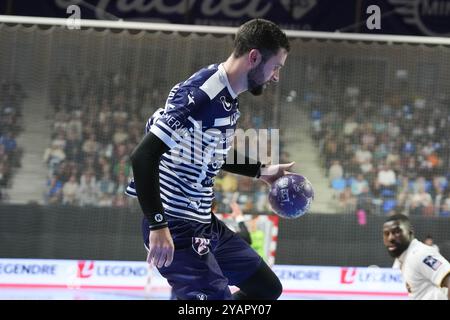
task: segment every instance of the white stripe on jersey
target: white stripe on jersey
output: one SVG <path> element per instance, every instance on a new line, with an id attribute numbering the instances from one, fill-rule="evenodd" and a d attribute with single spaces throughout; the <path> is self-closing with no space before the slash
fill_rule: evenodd
<path id="1" fill-rule="evenodd" d="M 201 127 L 199 123 L 194 119 L 190 116 L 188 116 L 188 120 L 192 123 L 193 123 L 194 127 L 197 129 L 201 129 Z"/>
<path id="2" fill-rule="evenodd" d="M 171 148 L 173 148 L 177 146 L 177 143 L 169 136 L 157 126 L 156 125 L 152 125 L 150 129 L 150 131 L 158 137 Z"/>
<path id="3" fill-rule="evenodd" d="M 186 157 L 192 161 L 193 159 L 194 163 L 196 163 L 200 164 L 204 162 L 203 158 L 204 159 L 206 155 L 202 149 L 199 149 L 200 145 L 200 141 L 193 141 L 195 142 L 187 141 L 189 142 L 182 141 L 177 147 L 185 152 L 183 156 L 186 158 Z M 193 148 L 193 150 L 190 149 Z"/>
<path id="4" fill-rule="evenodd" d="M 137 198 L 136 190 L 132 188 L 129 185 L 126 189 L 125 193 L 130 196 L 134 198 Z"/>
<path id="5" fill-rule="evenodd" d="M 182 140 L 179 134 L 164 123 L 165 122 L 160 121 L 156 121 L 152 127 L 157 126 L 171 134 L 170 138 L 171 138 L 172 141 L 177 142 L 181 141 Z"/>
<path id="6" fill-rule="evenodd" d="M 167 161 L 165 158 L 164 165 L 170 169 L 174 171 L 178 174 L 181 173 L 181 174 L 185 173 L 186 174 L 190 173 L 194 175 L 198 175 L 202 171 L 200 168 L 196 168 L 194 169 L 191 167 L 186 166 L 180 167 L 181 166 L 177 164 L 173 164 L 171 161 Z M 192 176 L 188 177 L 191 178 L 192 178 Z"/>
<path id="7" fill-rule="evenodd" d="M 204 187 L 200 190 L 198 190 L 193 186 L 188 186 L 186 182 L 184 182 L 178 177 L 172 171 L 165 168 L 161 165 L 159 166 L 160 172 L 160 177 L 164 178 L 170 182 L 180 186 L 183 192 L 190 196 L 204 196 L 208 197 L 213 194 L 212 193 L 212 187 Z"/>
<path id="8" fill-rule="evenodd" d="M 184 205 L 182 206 L 187 207 L 193 202 L 198 204 L 199 208 L 209 209 L 211 205 L 214 198 L 214 197 L 206 201 L 199 200 L 195 200 L 191 198 L 189 198 L 193 200 L 187 200 L 187 198 L 178 194 L 174 194 L 173 191 L 175 191 L 171 188 L 169 192 L 164 186 L 161 189 L 161 196 L 167 197 L 168 201 L 174 201 L 174 199 L 178 202 L 182 202 L 178 205 Z"/>
<path id="9" fill-rule="evenodd" d="M 173 200 L 172 195 L 168 194 L 169 197 L 170 195 L 170 198 L 166 196 L 163 194 L 161 194 L 161 199 L 165 200 L 168 203 L 179 206 L 184 207 L 188 207 L 190 203 L 182 202 L 180 202 Z M 201 205 L 199 209 L 196 209 L 196 212 L 205 213 L 209 213 L 211 210 L 210 206 L 205 207 L 207 208 L 201 209 L 202 206 Z"/>
<path id="10" fill-rule="evenodd" d="M 214 152 L 217 154 L 227 155 L 229 150 L 231 149 L 231 146 L 230 146 L 225 149 L 216 149 Z"/>
<path id="11" fill-rule="evenodd" d="M 163 201 L 163 206 L 166 214 L 167 210 L 169 212 L 171 211 L 176 214 L 180 214 L 181 213 L 185 215 L 190 218 L 195 218 L 200 219 L 203 221 L 210 221 L 211 217 L 211 212 L 210 210 L 207 214 L 199 215 L 201 214 L 196 214 L 194 213 L 195 211 L 184 210 L 176 207 L 171 206 L 167 204 L 166 203 L 164 207 L 164 203 Z"/>
<path id="12" fill-rule="evenodd" d="M 202 166 L 189 163 L 185 161 L 181 161 L 181 164 L 175 163 L 173 163 L 171 159 L 164 155 L 161 158 L 161 162 L 163 161 L 164 165 L 174 171 L 174 173 L 178 174 L 177 168 L 178 170 L 178 168 L 186 170 L 190 168 L 191 169 L 196 171 L 195 177 L 200 176 L 201 172 L 205 172 L 207 176 L 215 176 L 217 172 L 217 170 L 213 171 L 208 170 L 208 168 L 206 164 L 202 165 Z"/>
<path id="13" fill-rule="evenodd" d="M 222 63 L 218 66 L 218 70 L 221 76 L 221 80 L 225 83 L 228 90 L 232 98 L 235 99 L 237 98 L 237 95 L 232 88 L 228 80 L 228 77 Z"/>
<path id="14" fill-rule="evenodd" d="M 189 215 L 187 216 L 181 213 L 180 214 L 176 213 L 172 213 L 172 212 L 168 210 L 164 212 L 166 215 L 177 218 L 183 218 L 189 220 L 195 221 L 203 224 L 207 224 L 211 222 L 211 214 L 204 219 L 199 219 L 193 218 L 190 216 Z"/>
<path id="15" fill-rule="evenodd" d="M 174 189 L 175 188 L 171 185 L 162 180 L 160 180 L 160 186 L 161 196 L 166 195 L 172 198 L 172 200 L 175 199 L 183 201 L 186 201 L 182 203 L 186 205 L 189 205 L 189 201 L 188 203 L 187 198 L 181 191 L 179 195 L 173 193 Z M 196 200 L 201 202 L 200 208 L 210 208 L 213 197 L 209 198 L 211 199 L 205 198 L 204 198 Z M 134 198 L 137 198 L 136 190 L 132 187 L 128 186 L 125 192 L 128 195 Z M 170 191 L 166 190 L 165 187 L 169 189 Z M 169 201 L 168 198 L 165 200 Z M 193 197 L 190 198 L 193 199 Z"/>
<path id="16" fill-rule="evenodd" d="M 163 108 L 158 108 L 149 119 L 146 124 L 145 133 L 147 134 L 150 130 L 151 127 L 156 120 L 163 114 L 164 110 Z"/>
<path id="17" fill-rule="evenodd" d="M 226 86 L 221 80 L 220 73 L 219 69 L 208 79 L 199 88 L 203 91 L 208 95 L 210 99 L 212 99 L 218 95 Z"/>
<path id="18" fill-rule="evenodd" d="M 167 195 L 168 196 L 173 196 L 175 200 L 176 199 L 179 200 L 183 200 L 183 199 L 187 201 L 187 196 L 183 194 L 183 192 L 178 190 L 180 189 L 175 190 L 174 187 L 165 181 L 161 179 L 160 180 L 160 186 L 161 192 Z M 188 197 L 193 200 L 197 201 L 201 201 L 201 198 L 192 196 L 189 195 Z M 173 192 L 176 192 L 179 191 L 179 194 L 178 195 Z"/>
<path id="19" fill-rule="evenodd" d="M 216 118 L 214 124 L 214 126 L 226 126 L 230 124 L 231 124 L 231 118 L 229 115 L 228 117 L 222 118 Z"/>

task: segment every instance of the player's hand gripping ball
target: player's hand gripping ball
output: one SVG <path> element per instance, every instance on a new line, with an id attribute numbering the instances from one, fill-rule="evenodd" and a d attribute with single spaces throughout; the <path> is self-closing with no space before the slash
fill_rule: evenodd
<path id="1" fill-rule="evenodd" d="M 306 177 L 298 174 L 287 174 L 274 181 L 271 186 L 269 196 L 269 202 L 274 212 L 281 217 L 291 219 L 297 218 L 307 213 L 310 207 L 314 197 L 314 192 L 311 184 Z"/>

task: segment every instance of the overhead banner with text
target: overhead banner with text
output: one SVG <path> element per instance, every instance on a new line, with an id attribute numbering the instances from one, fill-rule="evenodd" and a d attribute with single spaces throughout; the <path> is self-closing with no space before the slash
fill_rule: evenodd
<path id="1" fill-rule="evenodd" d="M 184 24 L 231 26 L 237 26 L 246 21 L 253 18 L 264 18 L 269 19 L 281 25 L 284 29 L 323 31 L 330 31 L 413 35 L 436 36 L 450 36 L 450 0 L 291 0 L 272 1 L 268 0 L 126 0 L 56 0 L 35 1 L 19 0 L 12 1 L 0 0 L 0 14 L 6 14 L 28 16 L 58 17 L 62 18 L 70 16 L 69 6 L 76 5 L 80 8 L 81 18 L 88 19 L 114 20 L 121 19 L 128 21 L 134 20 Z M 369 28 L 367 22 L 374 14 L 380 22 L 379 28 Z"/>

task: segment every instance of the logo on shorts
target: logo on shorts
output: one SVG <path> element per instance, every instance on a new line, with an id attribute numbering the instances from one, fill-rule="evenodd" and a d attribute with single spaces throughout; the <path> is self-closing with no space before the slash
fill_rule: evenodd
<path id="1" fill-rule="evenodd" d="M 209 251 L 210 239 L 201 238 L 193 237 L 192 240 L 192 246 L 195 252 L 199 254 L 200 255 L 204 255 L 208 253 Z"/>
<path id="2" fill-rule="evenodd" d="M 431 268 L 436 271 L 442 264 L 440 261 L 435 258 L 431 256 L 427 256 L 423 261 L 423 263 L 424 263 Z"/>

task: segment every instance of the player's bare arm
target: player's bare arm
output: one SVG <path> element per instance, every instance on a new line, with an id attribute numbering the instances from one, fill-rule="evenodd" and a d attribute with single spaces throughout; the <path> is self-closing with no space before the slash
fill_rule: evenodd
<path id="1" fill-rule="evenodd" d="M 445 287 L 448 288 L 447 297 L 448 295 L 448 300 L 450 300 L 450 273 L 448 273 L 444 278 L 441 284 L 441 287 Z"/>

